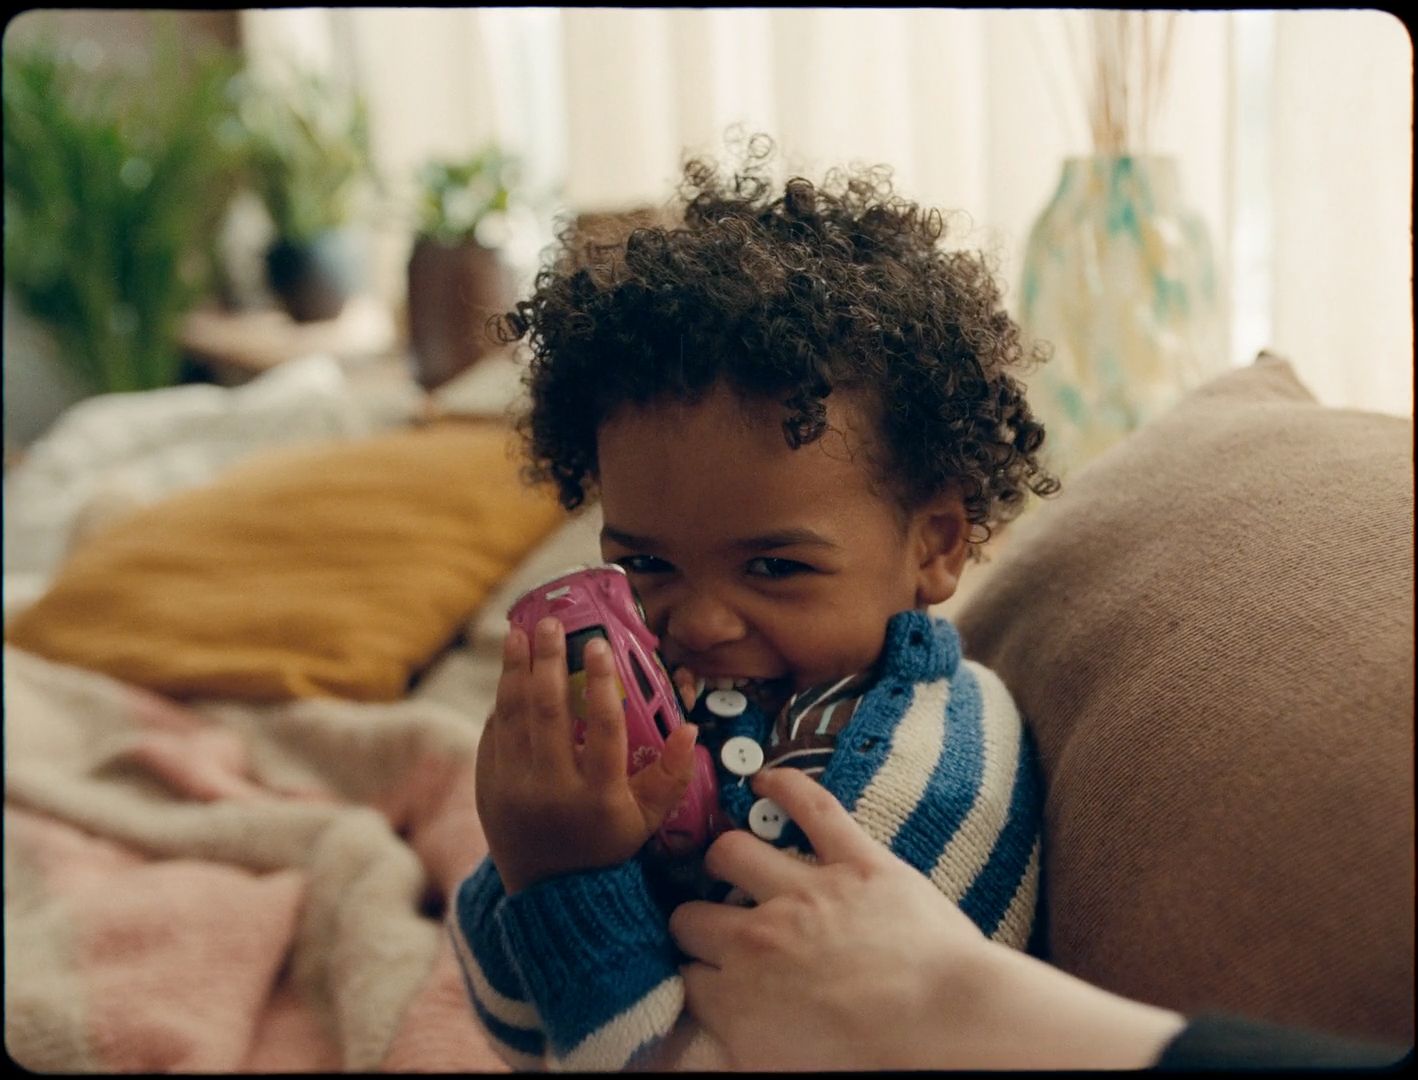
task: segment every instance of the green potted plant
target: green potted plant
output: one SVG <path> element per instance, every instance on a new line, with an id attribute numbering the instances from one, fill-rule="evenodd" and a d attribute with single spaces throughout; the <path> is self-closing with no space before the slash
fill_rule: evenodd
<path id="1" fill-rule="evenodd" d="M 47 41 L 5 48 L 3 71 L 4 243 L 6 288 L 21 309 L 51 333 L 58 358 L 84 392 L 137 391 L 172 385 L 181 378 L 180 321 L 188 309 L 212 291 L 218 228 L 238 181 L 240 156 L 228 90 L 236 69 L 235 55 L 218 49 L 184 59 L 174 34 L 159 40 L 152 69 L 143 73 L 89 63 Z M 7 367 L 22 358 L 6 356 Z"/>
<path id="2" fill-rule="evenodd" d="M 417 171 L 418 223 L 407 271 L 407 302 L 410 343 L 417 381 L 427 389 L 435 388 L 471 366 L 495 345 L 487 334 L 488 318 L 509 308 L 514 298 L 510 271 L 499 249 L 517 180 L 517 161 L 491 144 L 460 160 L 429 160 Z"/>
<path id="3" fill-rule="evenodd" d="M 248 74 L 242 77 L 239 91 L 240 115 L 246 134 L 248 177 L 269 214 L 276 235 L 264 254 L 267 281 L 276 297 L 293 319 L 301 322 L 335 318 L 362 283 L 361 255 L 353 226 L 359 215 L 361 197 L 374 177 L 369 156 L 367 110 L 363 98 L 313 71 L 297 71 L 281 82 L 259 81 Z"/>

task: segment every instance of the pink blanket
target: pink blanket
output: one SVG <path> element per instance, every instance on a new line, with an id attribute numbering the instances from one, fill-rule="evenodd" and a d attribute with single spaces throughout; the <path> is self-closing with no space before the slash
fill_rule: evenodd
<path id="1" fill-rule="evenodd" d="M 40 1072 L 504 1071 L 472 1018 L 441 916 L 451 889 L 486 851 L 474 810 L 472 780 L 476 730 L 470 719 L 432 702 L 381 706 L 317 700 L 270 707 L 217 702 L 190 709 L 97 675 L 5 648 L 5 1033 L 7 1049 L 20 1064 Z"/>

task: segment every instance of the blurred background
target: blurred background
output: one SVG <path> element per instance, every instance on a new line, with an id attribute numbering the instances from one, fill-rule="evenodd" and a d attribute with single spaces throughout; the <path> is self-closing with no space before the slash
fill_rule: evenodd
<path id="1" fill-rule="evenodd" d="M 436 392 L 498 352 L 481 334 L 486 317 L 525 289 L 559 226 L 630 226 L 670 200 L 686 152 L 725 156 L 729 132 L 766 132 L 778 142 L 781 173 L 819 178 L 831 165 L 890 163 L 900 193 L 947 212 L 949 245 L 984 248 L 996 263 L 1012 314 L 1056 352 L 1032 393 L 1066 449 L 1081 459 L 1141 422 L 1207 373 L 1250 361 L 1262 347 L 1285 353 L 1322 403 L 1412 415 L 1412 47 L 1403 23 L 1380 11 L 1123 12 L 1078 10 L 465 8 L 359 8 L 220 10 L 27 10 L 7 24 L 4 41 L 5 299 L 5 447 L 10 462 L 75 402 L 100 393 L 134 393 L 200 380 L 232 385 L 314 352 Z"/>

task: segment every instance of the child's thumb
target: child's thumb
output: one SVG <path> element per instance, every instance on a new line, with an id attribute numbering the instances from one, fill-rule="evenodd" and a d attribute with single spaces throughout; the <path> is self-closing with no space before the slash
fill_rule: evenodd
<path id="1" fill-rule="evenodd" d="M 659 758 L 629 777 L 631 789 L 647 821 L 657 827 L 674 809 L 686 791 L 693 773 L 693 750 L 699 729 L 693 724 L 684 724 L 671 733 Z"/>

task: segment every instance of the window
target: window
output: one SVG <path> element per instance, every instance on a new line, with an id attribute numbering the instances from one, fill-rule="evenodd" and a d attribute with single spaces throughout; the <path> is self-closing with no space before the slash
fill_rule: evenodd
<path id="1" fill-rule="evenodd" d="M 584 671 L 584 650 L 587 643 L 591 640 L 597 638 L 608 640 L 607 636 L 603 628 L 599 626 L 593 626 L 568 634 L 566 639 L 567 649 L 568 668 L 570 672 L 575 673 Z"/>

